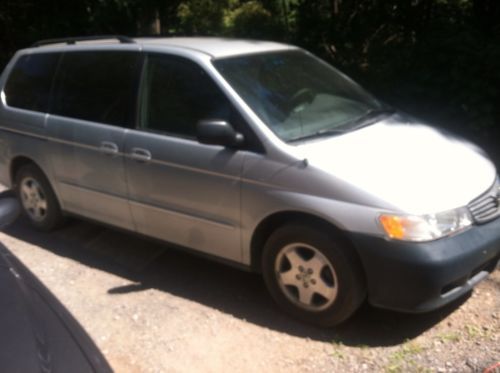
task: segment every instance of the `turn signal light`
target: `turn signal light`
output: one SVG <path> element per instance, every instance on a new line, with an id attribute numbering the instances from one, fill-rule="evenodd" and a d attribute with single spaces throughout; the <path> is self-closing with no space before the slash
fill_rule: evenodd
<path id="1" fill-rule="evenodd" d="M 405 236 L 405 230 L 404 223 L 402 218 L 397 216 L 381 215 L 379 219 L 382 226 L 387 235 L 391 238 L 399 239 L 403 239 Z"/>

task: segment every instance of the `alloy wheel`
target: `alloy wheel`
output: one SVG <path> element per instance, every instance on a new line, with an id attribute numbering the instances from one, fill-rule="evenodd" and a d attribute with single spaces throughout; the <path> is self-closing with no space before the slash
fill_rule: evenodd
<path id="1" fill-rule="evenodd" d="M 31 177 L 26 177 L 21 181 L 20 190 L 21 201 L 24 209 L 31 219 L 35 221 L 43 221 L 47 214 L 47 200 L 44 192 L 39 182 Z"/>
<path id="2" fill-rule="evenodd" d="M 311 311 L 321 311 L 327 308 L 335 301 L 338 291 L 338 286 L 337 277 L 333 266 L 326 256 L 319 250 L 312 246 L 302 243 L 292 243 L 282 248 L 277 255 L 275 263 L 275 272 L 280 289 L 290 301 L 299 307 Z"/>

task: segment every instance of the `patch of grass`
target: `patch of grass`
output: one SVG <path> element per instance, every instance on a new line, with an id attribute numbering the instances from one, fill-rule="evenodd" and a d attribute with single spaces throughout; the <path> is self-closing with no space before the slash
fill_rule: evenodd
<path id="1" fill-rule="evenodd" d="M 448 333 L 443 333 L 436 336 L 436 338 L 444 344 L 444 343 L 451 342 L 456 342 L 460 340 L 460 334 L 456 332 L 450 332 Z"/>
<path id="2" fill-rule="evenodd" d="M 365 344 L 358 344 L 360 345 L 356 345 L 355 347 L 360 349 L 365 350 L 370 348 L 371 347 Z"/>
<path id="3" fill-rule="evenodd" d="M 364 344 L 360 344 L 347 347 L 340 341 L 335 339 L 331 341 L 333 350 L 330 354 L 330 356 L 341 360 L 345 358 L 349 350 L 354 349 L 359 349 L 358 353 L 366 359 L 369 359 L 369 355 L 371 352 L 371 346 Z"/>
<path id="4" fill-rule="evenodd" d="M 465 329 L 467 337 L 470 340 L 474 340 L 491 337 L 492 333 L 490 329 L 486 330 L 480 326 L 468 324 L 469 325 L 465 325 Z"/>
<path id="5" fill-rule="evenodd" d="M 346 357 L 345 356 L 343 352 L 337 349 L 336 349 L 332 351 L 331 356 L 337 359 L 342 360 Z"/>
<path id="6" fill-rule="evenodd" d="M 467 335 L 470 339 L 474 339 L 480 336 L 481 332 L 480 328 L 474 325 L 466 325 L 465 328 Z"/>
<path id="7" fill-rule="evenodd" d="M 334 340 L 331 342 L 334 348 L 330 355 L 333 357 L 341 360 L 344 359 L 345 355 L 344 354 L 341 350 L 343 347 L 344 346 L 342 342 Z"/>
<path id="8" fill-rule="evenodd" d="M 415 342 L 405 342 L 397 351 L 393 352 L 389 358 L 389 362 L 386 368 L 386 372 L 391 373 L 396 373 L 403 372 L 407 370 L 404 366 L 411 366 L 413 370 L 420 372 L 429 371 L 425 368 L 420 366 L 415 362 L 413 358 L 417 355 L 425 350 L 425 348 L 419 344 Z"/>
<path id="9" fill-rule="evenodd" d="M 331 341 L 331 344 L 334 346 L 341 346 L 339 347 L 345 346 L 342 344 L 344 343 L 335 339 Z"/>

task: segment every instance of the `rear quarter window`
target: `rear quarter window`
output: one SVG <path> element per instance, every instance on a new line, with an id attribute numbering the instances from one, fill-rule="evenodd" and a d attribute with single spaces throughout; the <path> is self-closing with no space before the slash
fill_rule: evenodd
<path id="1" fill-rule="evenodd" d="M 42 112 L 47 112 L 49 105 L 51 88 L 59 57 L 59 53 L 44 53 L 40 54 L 24 55 L 20 57 L 11 71 L 4 89 L 7 105 L 12 107 Z"/>

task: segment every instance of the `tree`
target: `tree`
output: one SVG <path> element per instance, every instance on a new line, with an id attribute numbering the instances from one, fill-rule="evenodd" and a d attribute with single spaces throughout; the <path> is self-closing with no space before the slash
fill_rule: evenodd
<path id="1" fill-rule="evenodd" d="M 220 0 L 83 0 L 76 2 L 57 0 L 2 0 L 0 4 L 0 66 L 4 65 L 16 50 L 44 38 L 97 34 L 154 35 L 213 35 L 289 41 L 312 51 L 354 76 L 366 86 L 389 102 L 432 121 L 487 141 L 500 137 L 500 71 L 498 64 L 500 57 L 500 1 L 495 0 Z M 491 140 L 494 150 L 498 146 Z"/>
<path id="2" fill-rule="evenodd" d="M 225 22 L 226 31 L 230 36 L 259 39 L 280 39 L 284 37 L 284 28 L 280 21 L 280 18 L 274 17 L 270 10 L 265 8 L 261 2 L 257 1 L 247 1 L 245 2 L 233 1 L 230 9 L 226 11 Z"/>
<path id="3" fill-rule="evenodd" d="M 224 10 L 227 5 L 227 1 L 201 0 L 191 0 L 187 1 L 182 1 L 177 9 L 177 15 L 179 19 L 179 27 L 178 32 L 189 35 L 216 35 L 221 33 L 223 29 L 223 22 Z"/>

